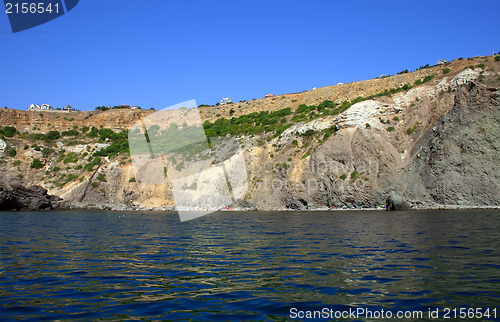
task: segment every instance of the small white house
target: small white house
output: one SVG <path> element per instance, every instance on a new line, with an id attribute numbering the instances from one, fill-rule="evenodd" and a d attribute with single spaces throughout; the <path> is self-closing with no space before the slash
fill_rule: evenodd
<path id="1" fill-rule="evenodd" d="M 36 104 L 31 104 L 29 108 L 28 109 L 29 111 L 38 110 L 53 110 L 53 107 L 47 104 L 43 104 L 40 106 Z"/>
<path id="2" fill-rule="evenodd" d="M 449 62 L 445 59 L 439 59 L 436 63 L 436 65 L 443 65 L 448 63 Z"/>
<path id="3" fill-rule="evenodd" d="M 233 103 L 232 99 L 230 98 L 223 98 L 220 102 L 221 105 Z"/>

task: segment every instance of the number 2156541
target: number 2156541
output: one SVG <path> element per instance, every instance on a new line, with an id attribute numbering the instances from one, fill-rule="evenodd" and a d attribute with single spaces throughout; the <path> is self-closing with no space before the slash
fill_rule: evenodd
<path id="1" fill-rule="evenodd" d="M 497 309 L 495 308 L 492 309 L 488 308 L 458 308 L 460 309 L 454 308 L 455 309 L 448 308 L 444 308 L 444 312 L 443 317 L 445 319 L 468 319 L 497 318 Z"/>
<path id="2" fill-rule="evenodd" d="M 54 4 L 50 3 L 43 3 L 38 3 L 5 3 L 6 9 L 6 13 L 9 14 L 46 14 L 59 13 L 59 4 L 57 3 Z"/>

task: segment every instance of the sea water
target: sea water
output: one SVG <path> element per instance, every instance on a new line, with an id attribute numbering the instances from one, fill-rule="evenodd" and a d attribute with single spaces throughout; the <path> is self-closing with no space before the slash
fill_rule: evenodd
<path id="1" fill-rule="evenodd" d="M 343 313 L 355 310 L 396 313 L 423 312 L 423 317 L 415 316 L 409 320 L 432 320 L 428 313 L 438 311 L 439 316 L 458 314 L 461 309 L 490 309 L 490 319 L 494 320 L 493 311 L 500 303 L 500 210 L 430 210 L 405 212 L 363 211 L 309 212 L 222 212 L 181 223 L 176 213 L 101 212 L 0 212 L 0 320 L 26 319 L 33 320 L 147 319 L 219 321 L 305 319 L 316 311 L 325 314 L 316 318 L 333 319 Z M 356 316 L 355 320 L 370 320 L 370 316 Z M 345 320 L 352 320 L 353 316 L 344 315 Z"/>

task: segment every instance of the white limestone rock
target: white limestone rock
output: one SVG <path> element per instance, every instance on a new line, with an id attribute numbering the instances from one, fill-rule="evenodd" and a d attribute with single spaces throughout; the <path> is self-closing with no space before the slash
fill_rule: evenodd
<path id="1" fill-rule="evenodd" d="M 455 76 L 450 82 L 450 88 L 455 90 L 456 89 L 460 86 L 464 85 L 469 82 L 474 81 L 479 76 L 479 72 L 475 70 L 473 70 L 469 68 L 470 69 L 466 69 Z"/>

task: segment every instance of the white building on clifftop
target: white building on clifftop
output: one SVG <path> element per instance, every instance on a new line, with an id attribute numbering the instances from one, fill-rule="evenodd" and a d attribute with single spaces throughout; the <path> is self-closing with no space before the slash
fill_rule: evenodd
<path id="1" fill-rule="evenodd" d="M 36 104 L 31 104 L 29 108 L 28 107 L 28 111 L 45 110 L 53 110 L 53 107 L 47 104 L 43 104 L 40 106 Z"/>
<path id="2" fill-rule="evenodd" d="M 232 99 L 230 98 L 224 98 L 220 101 L 220 105 L 228 104 L 233 103 Z"/>

